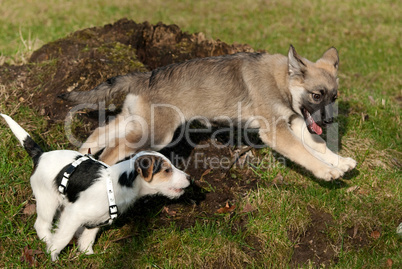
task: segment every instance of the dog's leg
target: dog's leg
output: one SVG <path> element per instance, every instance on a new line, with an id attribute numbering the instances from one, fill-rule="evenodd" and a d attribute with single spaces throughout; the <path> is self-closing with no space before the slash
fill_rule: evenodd
<path id="1" fill-rule="evenodd" d="M 100 138 L 100 137 L 104 136 L 105 131 L 106 127 L 104 126 L 100 127 L 98 127 L 87 139 L 81 146 L 79 150 L 79 152 L 83 154 L 87 154 L 90 148 L 92 154 L 94 154 L 102 149 L 104 145 L 103 145 L 99 142 Z"/>
<path id="2" fill-rule="evenodd" d="M 43 192 L 39 191 L 35 187 L 34 195 L 35 193 L 36 200 L 37 214 L 37 218 L 34 225 L 36 231 L 39 238 L 48 244 L 52 241 L 52 234 L 51 232 L 53 220 L 57 211 L 59 204 L 56 195 L 48 195 L 49 190 L 44 190 Z"/>
<path id="3" fill-rule="evenodd" d="M 107 146 L 114 139 L 119 136 L 118 131 L 119 125 L 121 121 L 124 121 L 124 115 L 120 114 L 117 118 L 111 121 L 104 126 L 98 127 L 87 139 L 83 144 L 79 150 L 79 152 L 83 154 L 87 154 L 90 148 L 93 154 L 99 151 Z M 121 136 L 125 136 L 122 133 Z"/>
<path id="4" fill-rule="evenodd" d="M 34 227 L 37 233 L 38 237 L 46 243 L 50 243 L 52 238 L 51 230 L 52 226 L 52 222 L 53 218 L 50 219 L 50 220 L 44 216 L 38 214 L 37 218 L 35 222 Z"/>
<path id="5" fill-rule="evenodd" d="M 260 121 L 260 129 L 259 133 L 263 142 L 267 144 L 276 151 L 284 156 L 308 169 L 318 178 L 328 181 L 339 178 L 343 175 L 342 171 L 327 164 L 321 161 L 310 153 L 304 146 L 299 138 L 295 136 L 289 127 L 287 122 L 284 120 L 280 120 L 271 126 L 269 126 L 267 122 Z"/>
<path id="6" fill-rule="evenodd" d="M 82 225 L 82 221 L 81 217 L 76 212 L 83 212 L 71 205 L 66 207 L 61 214 L 58 227 L 56 231 L 53 236 L 51 244 L 48 245 L 48 250 L 51 254 L 52 261 L 57 260 L 59 254 L 67 245 L 73 237 L 76 232 L 80 227 Z"/>
<path id="7" fill-rule="evenodd" d="M 88 153 L 89 148 L 93 154 L 104 148 L 109 151 L 111 150 L 107 148 L 119 147 L 119 139 L 123 138 L 132 130 L 141 128 L 143 124 L 147 125 L 147 118 L 149 118 L 150 112 L 150 103 L 139 96 L 129 95 L 127 97 L 121 113 L 114 119 L 109 121 L 109 123 L 104 126 L 99 127 L 92 133 L 81 147 L 79 151 L 80 153 L 84 154 Z M 114 162 L 109 164 L 114 164 Z"/>
<path id="8" fill-rule="evenodd" d="M 184 121 L 183 117 L 180 117 L 179 113 L 169 107 L 156 107 L 152 112 L 143 110 L 141 116 L 137 114 L 128 118 L 125 120 L 121 120 L 119 130 L 120 134 L 124 129 L 125 136 L 115 137 L 104 150 L 100 156 L 100 160 L 110 165 L 111 165 L 141 150 L 155 150 L 157 151 L 163 148 L 171 142 L 175 131 Z"/>
<path id="9" fill-rule="evenodd" d="M 95 253 L 93 251 L 92 245 L 93 246 L 96 236 L 96 235 L 99 230 L 99 228 L 94 228 L 90 229 L 84 228 L 78 240 L 79 250 L 84 253 L 88 255 Z"/>
<path id="10" fill-rule="evenodd" d="M 333 152 L 327 147 L 326 143 L 320 136 L 312 134 L 308 131 L 305 121 L 300 117 L 294 119 L 291 123 L 291 128 L 295 135 L 300 139 L 307 150 L 312 154 L 321 160 L 328 163 L 344 172 L 348 171 L 356 167 L 356 161 L 351 158 L 345 158 L 338 155 Z"/>
<path id="11" fill-rule="evenodd" d="M 136 144 L 142 139 L 142 134 L 138 134 L 134 130 L 131 134 L 130 132 L 127 137 L 121 138 L 115 138 L 112 144 L 117 146 L 107 146 L 102 153 L 99 158 L 103 162 L 107 164 L 112 165 L 136 152 L 141 150 L 143 148 L 147 148 L 148 142 L 144 145 L 137 147 L 133 146 Z"/>
<path id="12" fill-rule="evenodd" d="M 131 112 L 128 108 L 123 108 L 123 112 L 117 116 L 117 118 L 111 121 L 107 125 L 97 128 L 93 133 L 81 147 L 79 151 L 84 154 L 87 153 L 90 148 L 92 153 L 96 152 L 104 148 L 103 152 L 100 156 L 100 160 L 110 165 L 112 165 L 128 156 L 141 148 L 146 148 L 148 140 L 147 138 L 148 134 L 148 121 L 146 116 L 149 108 L 139 112 L 135 110 Z"/>

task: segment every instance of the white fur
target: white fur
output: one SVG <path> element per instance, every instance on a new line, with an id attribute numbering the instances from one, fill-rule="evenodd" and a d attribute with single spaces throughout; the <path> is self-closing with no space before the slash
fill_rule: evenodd
<path id="1" fill-rule="evenodd" d="M 302 95 L 305 91 L 305 89 L 304 88 L 300 86 L 296 86 L 290 85 L 290 87 L 289 89 L 291 93 L 292 97 L 292 107 L 296 113 L 297 113 L 302 116 L 303 116 L 301 109 L 302 103 Z"/>
<path id="2" fill-rule="evenodd" d="M 14 134 L 20 142 L 23 147 L 23 141 L 29 134 L 16 122 L 10 117 L 9 116 L 4 114 L 0 114 L 6 121 L 12 130 Z"/>
<path id="3" fill-rule="evenodd" d="M 299 138 L 306 149 L 315 157 L 326 164 L 326 168 L 319 167 L 315 167 L 312 172 L 320 176 L 320 177 L 327 181 L 337 178 L 341 177 L 344 173 L 352 169 L 357 165 L 356 161 L 351 158 L 345 158 L 340 156 L 333 152 L 327 147 L 326 143 L 319 135 L 311 134 L 307 129 L 306 123 L 302 117 L 294 118 L 291 124 L 291 128 L 294 134 Z"/>

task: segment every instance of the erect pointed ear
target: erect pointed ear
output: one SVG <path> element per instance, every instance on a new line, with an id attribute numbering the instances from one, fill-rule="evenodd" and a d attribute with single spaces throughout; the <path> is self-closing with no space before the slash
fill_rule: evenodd
<path id="1" fill-rule="evenodd" d="M 337 49 L 334 47 L 329 48 L 318 61 L 323 61 L 331 65 L 335 68 L 335 72 L 336 71 L 338 70 L 339 62 L 339 57 Z"/>
<path id="2" fill-rule="evenodd" d="M 302 59 L 297 53 L 295 49 L 291 44 L 289 49 L 288 56 L 288 71 L 290 76 L 301 76 L 303 77 L 306 71 L 307 66 L 306 65 L 303 61 Z"/>
<path id="3" fill-rule="evenodd" d="M 151 181 L 153 174 L 153 168 L 155 161 L 156 160 L 152 157 L 154 156 L 141 156 L 143 157 L 139 157 L 135 162 L 135 168 L 138 173 L 144 178 L 144 180 L 148 182 Z"/>

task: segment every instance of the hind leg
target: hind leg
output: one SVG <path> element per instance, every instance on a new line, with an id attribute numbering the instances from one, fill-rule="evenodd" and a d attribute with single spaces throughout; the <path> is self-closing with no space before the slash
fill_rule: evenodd
<path id="1" fill-rule="evenodd" d="M 83 252 L 88 255 L 93 254 L 94 252 L 92 247 L 95 241 L 97 232 L 99 231 L 99 228 L 93 228 L 91 229 L 83 228 L 83 230 L 81 234 L 78 239 L 79 250 L 82 252 Z"/>
<path id="2" fill-rule="evenodd" d="M 81 147 L 79 151 L 80 153 L 84 154 L 88 153 L 89 148 L 93 154 L 105 148 L 109 147 L 113 147 L 118 144 L 114 144 L 117 138 L 125 137 L 127 130 L 127 119 L 136 118 L 138 114 L 140 119 L 143 112 L 149 110 L 149 105 L 146 100 L 138 96 L 128 94 L 126 100 L 121 113 L 114 119 L 109 121 L 109 123 L 104 126 L 99 127 L 90 135 L 86 141 Z M 144 110 L 140 108 L 145 108 Z"/>
<path id="3" fill-rule="evenodd" d="M 175 110 L 170 107 L 152 107 L 150 111 L 142 112 L 142 115 L 135 115 L 127 118 L 123 121 L 121 121 L 119 126 L 121 134 L 125 132 L 125 136 L 120 137 L 116 137 L 113 141 L 109 141 L 108 145 L 100 156 L 100 160 L 111 165 L 141 150 L 159 150 L 163 148 L 171 142 L 175 131 L 180 125 L 184 123 L 184 118 Z"/>
<path id="4" fill-rule="evenodd" d="M 140 131 L 134 130 L 127 134 L 126 137 L 121 138 L 117 138 L 113 141 L 114 147 L 110 146 L 106 147 L 102 153 L 99 159 L 107 164 L 112 165 L 119 161 L 124 159 L 137 152 L 144 150 L 159 150 L 165 147 L 172 139 L 177 126 L 171 126 L 170 130 L 166 130 L 163 134 L 158 132 L 151 135 L 144 136 Z"/>
<path id="5" fill-rule="evenodd" d="M 87 154 L 89 149 L 90 149 L 93 154 L 97 152 L 106 147 L 109 143 L 109 141 L 114 139 L 119 136 L 118 130 L 119 130 L 120 121 L 124 121 L 124 117 L 121 113 L 117 118 L 111 121 L 104 126 L 98 127 L 87 139 L 83 144 L 79 150 L 79 152 L 83 154 Z"/>
<path id="6" fill-rule="evenodd" d="M 130 132 L 127 136 L 122 138 L 115 138 L 112 143 L 107 146 L 102 153 L 99 158 L 101 161 L 109 165 L 112 165 L 136 152 L 148 147 L 149 144 L 148 139 L 143 143 L 138 143 L 143 139 L 141 134 L 135 131 Z M 111 146 L 111 144 L 115 145 L 117 146 Z"/>
<path id="7" fill-rule="evenodd" d="M 80 212 L 72 206 L 65 208 L 61 215 L 58 227 L 56 231 L 53 236 L 52 240 L 50 244 L 48 244 L 48 250 L 51 254 L 52 261 L 57 260 L 60 253 L 67 245 L 73 237 L 75 233 L 80 227 L 82 225 L 82 221 L 80 217 L 76 212 Z"/>
<path id="8" fill-rule="evenodd" d="M 34 227 L 36 231 L 39 238 L 48 244 L 52 238 L 51 228 L 52 229 L 53 220 L 58 209 L 59 205 L 57 197 L 46 192 L 46 190 L 39 195 L 35 193 L 36 200 L 37 214 L 37 218 L 35 222 Z"/>

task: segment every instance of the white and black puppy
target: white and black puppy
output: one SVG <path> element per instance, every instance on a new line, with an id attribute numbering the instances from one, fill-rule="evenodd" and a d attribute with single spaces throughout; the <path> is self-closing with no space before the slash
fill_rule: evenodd
<path id="1" fill-rule="evenodd" d="M 51 255 L 52 260 L 57 260 L 59 253 L 67 245 L 74 235 L 78 236 L 78 242 L 79 250 L 88 254 L 93 254 L 93 244 L 100 225 L 110 222 L 111 217 L 114 212 L 110 212 L 112 198 L 113 207 L 117 206 L 119 214 L 125 211 L 139 198 L 146 195 L 161 194 L 170 198 L 176 198 L 185 193 L 183 189 L 189 186 L 189 176 L 177 168 L 165 157 L 158 152 L 144 151 L 139 153 L 130 159 L 116 164 L 110 167 L 91 158 L 83 158 L 82 154 L 76 151 L 66 150 L 58 150 L 45 152 L 38 146 L 24 129 L 9 116 L 0 114 L 4 118 L 19 141 L 33 159 L 34 169 L 30 179 L 31 186 L 37 203 L 37 219 L 35 223 L 35 228 L 39 237 L 46 242 L 48 251 Z M 54 233 L 51 232 L 54 218 L 59 210 L 61 211 L 58 227 Z M 71 172 L 71 164 L 79 160 L 83 161 Z M 68 186 L 64 181 L 67 172 L 68 176 Z M 63 184 L 67 187 L 62 192 L 60 188 Z M 112 185 L 111 189 L 107 185 L 107 181 Z M 109 193 L 114 193 L 111 199 Z"/>

